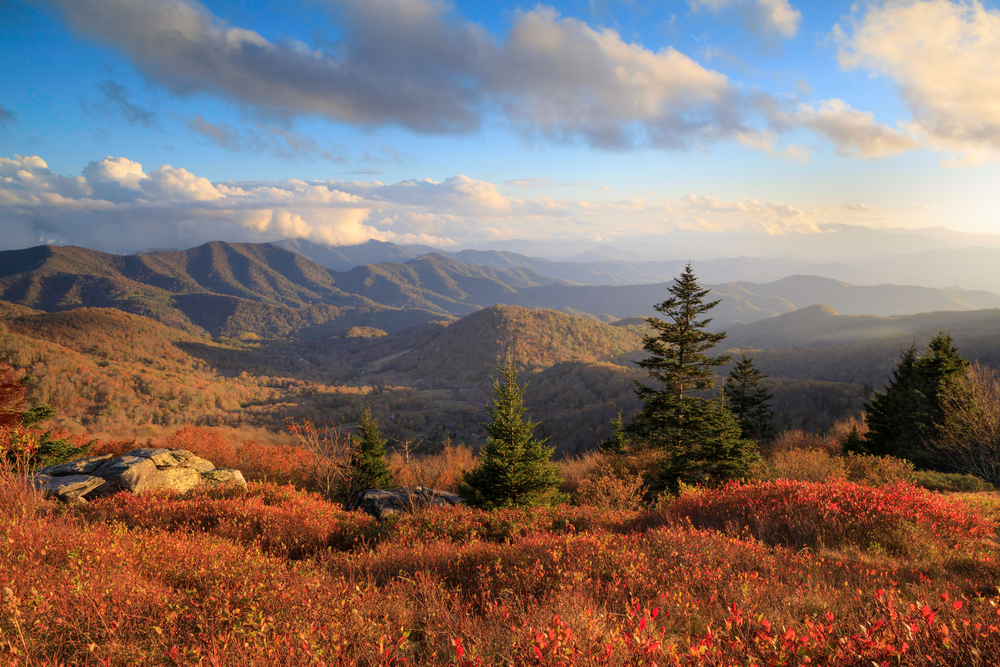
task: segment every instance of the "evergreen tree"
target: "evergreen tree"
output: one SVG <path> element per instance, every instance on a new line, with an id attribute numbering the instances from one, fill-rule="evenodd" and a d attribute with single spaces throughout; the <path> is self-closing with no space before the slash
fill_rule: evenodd
<path id="1" fill-rule="evenodd" d="M 601 452 L 608 454 L 622 454 L 627 450 L 630 444 L 630 440 L 623 419 L 621 410 L 615 419 L 611 420 L 612 428 L 612 433 L 609 438 L 599 443 L 598 447 Z"/>
<path id="2" fill-rule="evenodd" d="M 915 344 L 904 350 L 888 384 L 883 384 L 883 392 L 876 391 L 865 405 L 868 431 L 860 447 L 865 453 L 894 456 L 911 460 L 919 467 L 934 468 L 933 457 L 929 449 L 930 443 L 938 437 L 938 426 L 944 418 L 939 394 L 949 383 L 961 377 L 968 365 L 954 345 L 951 336 L 940 330 L 931 340 L 923 355 L 918 356 Z"/>
<path id="3" fill-rule="evenodd" d="M 27 464 L 32 468 L 59 463 L 81 457 L 88 453 L 94 441 L 79 446 L 70 442 L 68 438 L 53 438 L 54 429 L 43 430 L 39 424 L 55 417 L 55 412 L 50 406 L 42 404 L 30 409 L 23 409 L 28 396 L 27 386 L 31 378 L 27 375 L 15 381 L 14 368 L 6 358 L 0 357 L 0 428 L 5 430 L 11 446 L 6 455 L 10 460 L 27 453 Z"/>
<path id="4" fill-rule="evenodd" d="M 349 465 L 350 473 L 349 490 L 351 495 L 364 490 L 390 488 L 396 485 L 396 475 L 390 468 L 385 458 L 385 446 L 389 441 L 382 436 L 377 423 L 368 407 L 358 421 L 358 435 L 353 438 Z M 344 499 L 349 504 L 355 499 L 349 497 Z"/>
<path id="5" fill-rule="evenodd" d="M 653 307 L 669 319 L 647 318 L 647 322 L 656 334 L 644 336 L 644 349 L 652 355 L 637 363 L 664 388 L 649 387 L 637 382 L 636 392 L 644 405 L 628 426 L 629 433 L 666 452 L 661 481 L 673 491 L 682 483 L 716 483 L 744 476 L 753 462 L 758 459 L 756 444 L 742 438 L 740 426 L 721 400 L 713 400 L 699 395 L 714 386 L 713 369 L 730 361 L 729 355 L 711 356 L 707 353 L 725 338 L 725 333 L 709 333 L 706 329 L 711 319 L 700 319 L 720 301 L 703 301 L 710 291 L 700 286 L 689 264 L 668 290 L 672 297 Z"/>
<path id="6" fill-rule="evenodd" d="M 511 356 L 499 368 L 502 378 L 494 378 L 494 398 L 487 410 L 489 421 L 483 425 L 487 432 L 487 442 L 480 452 L 480 463 L 472 470 L 465 473 L 459 491 L 469 504 L 489 509 L 518 506 L 523 507 L 540 505 L 550 500 L 561 479 L 558 467 L 550 462 L 553 448 L 544 446 L 544 442 L 532 437 L 538 424 L 524 417 L 524 388 L 518 384 L 518 372 Z"/>
<path id="7" fill-rule="evenodd" d="M 771 440 L 775 434 L 772 424 L 774 415 L 770 402 L 774 396 L 761 385 L 761 381 L 767 377 L 753 364 L 753 358 L 742 353 L 741 358 L 730 372 L 724 387 L 727 404 L 740 425 L 742 437 L 759 443 Z"/>

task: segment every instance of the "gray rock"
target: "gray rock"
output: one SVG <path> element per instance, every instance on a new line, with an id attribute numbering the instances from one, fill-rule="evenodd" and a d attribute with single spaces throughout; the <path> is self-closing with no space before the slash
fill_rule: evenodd
<path id="1" fill-rule="evenodd" d="M 84 475 L 70 475 L 54 476 L 43 474 L 37 474 L 32 477 L 32 484 L 48 497 L 54 497 L 63 502 L 71 502 L 81 500 L 86 495 L 105 484 L 105 480 L 99 477 Z"/>
<path id="2" fill-rule="evenodd" d="M 99 488 L 95 495 L 102 496 L 111 494 L 121 490 L 133 491 L 136 487 L 141 485 L 142 478 L 155 473 L 157 469 L 154 463 L 149 458 L 126 455 L 111 459 L 103 465 L 94 470 L 93 474 L 106 480 L 107 484 Z"/>
<path id="3" fill-rule="evenodd" d="M 164 489 L 181 493 L 189 491 L 200 485 L 202 480 L 198 471 L 192 468 L 175 468 L 157 469 L 155 467 L 151 472 L 144 468 L 137 472 L 134 477 L 130 475 L 126 485 L 126 476 L 122 475 L 123 488 L 133 493 L 142 493 L 147 491 Z"/>
<path id="4" fill-rule="evenodd" d="M 179 467 L 184 468 L 192 468 L 200 472 L 205 472 L 215 469 L 214 464 L 186 450 L 162 448 L 141 448 L 128 453 L 127 455 L 151 459 L 158 469 Z"/>
<path id="5" fill-rule="evenodd" d="M 236 484 L 240 486 L 246 487 L 246 481 L 240 470 L 234 469 L 215 469 L 201 473 L 201 479 L 203 483 L 213 486 L 228 484 Z"/>
<path id="6" fill-rule="evenodd" d="M 88 457 L 69 462 L 47 466 L 39 470 L 36 474 L 43 475 L 57 476 L 70 475 L 86 475 L 90 473 L 114 456 L 109 454 L 107 455 Z"/>
<path id="7" fill-rule="evenodd" d="M 122 491 L 138 493 L 159 489 L 168 489 L 183 493 L 203 484 L 219 484 L 234 483 L 245 486 L 246 482 L 240 470 L 216 469 L 213 463 L 186 450 L 161 448 L 140 448 L 119 457 L 109 455 L 87 458 L 43 468 L 30 479 L 31 483 L 51 497 L 67 502 L 85 502 L 85 497 L 96 498 Z"/>
<path id="8" fill-rule="evenodd" d="M 433 506 L 450 507 L 464 504 L 463 500 L 457 495 L 424 487 L 411 487 L 385 490 L 379 489 L 368 490 L 358 494 L 357 503 L 360 508 L 376 518 L 380 519 L 404 512 L 411 512 L 415 510 Z"/>

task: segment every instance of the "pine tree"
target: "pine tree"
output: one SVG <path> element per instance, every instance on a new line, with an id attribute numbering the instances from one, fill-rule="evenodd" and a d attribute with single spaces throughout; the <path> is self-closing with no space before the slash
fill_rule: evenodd
<path id="1" fill-rule="evenodd" d="M 742 438 L 740 426 L 721 400 L 713 400 L 699 395 L 714 386 L 713 369 L 728 362 L 729 355 L 709 356 L 708 352 L 725 338 L 725 333 L 709 333 L 706 329 L 711 319 L 700 319 L 721 301 L 704 302 L 710 290 L 701 288 L 689 264 L 668 290 L 672 297 L 653 308 L 667 316 L 667 321 L 653 317 L 646 320 L 656 334 L 644 336 L 644 349 L 652 355 L 637 363 L 662 385 L 662 390 L 636 382 L 636 392 L 644 405 L 628 426 L 629 433 L 664 451 L 666 455 L 661 480 L 668 489 L 676 490 L 680 483 L 716 483 L 744 476 L 753 462 L 758 459 L 756 444 Z"/>
<path id="2" fill-rule="evenodd" d="M 615 419 L 611 420 L 612 429 L 612 433 L 609 438 L 599 443 L 598 447 L 601 452 L 608 454 L 622 454 L 627 450 L 630 444 L 630 440 L 624 422 L 621 410 Z"/>
<path id="3" fill-rule="evenodd" d="M 865 405 L 868 429 L 862 447 L 865 453 L 894 456 L 911 460 L 919 467 L 934 468 L 933 457 L 929 449 L 930 443 L 938 437 L 939 425 L 944 418 L 939 394 L 949 383 L 961 377 L 968 365 L 955 346 L 949 334 L 940 331 L 932 338 L 923 355 L 918 356 L 915 343 L 902 352 L 889 384 L 883 384 L 883 392 L 876 391 Z"/>
<path id="4" fill-rule="evenodd" d="M 349 464 L 350 472 L 348 485 L 352 496 L 357 492 L 372 489 L 382 489 L 394 487 L 396 483 L 396 475 L 390 468 L 385 458 L 385 446 L 389 441 L 382 436 L 377 423 L 368 407 L 358 421 L 358 435 L 353 438 Z M 355 498 L 345 498 L 349 505 Z"/>
<path id="5" fill-rule="evenodd" d="M 481 451 L 479 464 L 472 470 L 465 473 L 459 491 L 469 504 L 490 509 L 509 507 L 526 507 L 540 505 L 549 501 L 561 478 L 559 470 L 550 460 L 553 449 L 532 436 L 538 424 L 525 418 L 524 395 L 525 388 L 518 384 L 518 372 L 511 356 L 499 368 L 502 379 L 494 377 L 494 398 L 487 410 L 489 421 L 483 425 L 487 432 L 487 442 Z"/>
<path id="6" fill-rule="evenodd" d="M 741 358 L 730 372 L 724 387 L 727 404 L 740 425 L 742 437 L 759 443 L 771 440 L 774 435 L 773 421 L 774 413 L 770 405 L 773 395 L 760 384 L 767 376 L 754 366 L 753 358 L 742 353 Z"/>

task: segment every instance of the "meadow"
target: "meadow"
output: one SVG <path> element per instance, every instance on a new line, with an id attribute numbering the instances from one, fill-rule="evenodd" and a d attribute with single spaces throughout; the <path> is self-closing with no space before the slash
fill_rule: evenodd
<path id="1" fill-rule="evenodd" d="M 133 496 L 121 494 L 71 509 L 43 502 L 7 470 L 0 486 L 0 652 L 8 665 L 802 665 L 988 665 L 1000 654 L 1000 552 L 994 536 L 1000 503 L 993 492 L 938 494 L 903 479 L 832 473 L 823 481 L 766 478 L 709 490 L 692 489 L 643 509 L 590 501 L 578 491 L 573 504 L 529 510 L 432 509 L 380 522 L 296 487 L 294 449 L 261 452 L 261 445 L 229 442 L 215 430 L 186 428 L 160 444 L 184 446 L 228 464 L 256 462 L 248 488 L 201 489 L 183 496 L 161 493 Z M 454 447 L 434 460 L 393 458 L 405 480 L 435 474 L 444 487 L 472 453 Z M 601 461 L 594 457 L 564 464 L 564 489 L 579 490 Z M 134 443 L 98 443 L 108 452 Z"/>

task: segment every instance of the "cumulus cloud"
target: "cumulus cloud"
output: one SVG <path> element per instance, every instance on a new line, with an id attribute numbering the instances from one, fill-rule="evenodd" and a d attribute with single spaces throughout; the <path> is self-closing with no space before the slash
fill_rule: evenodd
<path id="1" fill-rule="evenodd" d="M 996 159 L 1000 154 L 1000 45 L 1000 12 L 986 8 L 977 0 L 954 2 L 946 0 L 903 0 L 863 5 L 847 24 L 834 30 L 839 43 L 839 61 L 846 69 L 860 69 L 889 78 L 897 84 L 913 119 L 909 126 L 911 131 L 937 149 L 955 154 L 948 164 L 977 164 Z"/>
<path id="2" fill-rule="evenodd" d="M 747 128 L 743 117 L 745 100 L 723 74 L 709 70 L 671 47 L 655 52 L 624 41 L 616 31 L 607 28 L 596 30 L 576 19 L 559 17 L 554 10 L 541 7 L 533 11 L 517 13 L 515 23 L 489 80 L 511 122 L 528 132 L 537 131 L 547 138 L 562 141 L 582 138 L 593 146 L 612 149 L 645 146 L 682 148 L 699 139 L 730 138 Z"/>
<path id="3" fill-rule="evenodd" d="M 834 98 L 814 104 L 800 104 L 794 111 L 787 111 L 774 104 L 768 106 L 769 119 L 778 129 L 805 128 L 824 136 L 834 145 L 837 154 L 847 157 L 877 158 L 890 156 L 919 147 L 919 143 L 912 135 L 877 122 L 872 113 L 855 109 L 842 100 Z"/>
<path id="4" fill-rule="evenodd" d="M 80 176 L 68 177 L 54 174 L 39 156 L 0 157 L 0 203 L 6 211 L 4 243 L 7 247 L 22 247 L 44 242 L 70 243 L 113 252 L 131 252 L 149 247 L 187 247 L 213 240 L 264 241 L 293 236 L 336 245 L 385 237 L 365 223 L 371 209 L 362 199 L 333 188 L 294 180 L 271 184 L 215 184 L 184 169 L 165 165 L 146 173 L 140 164 L 119 156 L 89 163 Z"/>
<path id="5" fill-rule="evenodd" d="M 442 246 L 477 243 L 486 239 L 591 237 L 628 234 L 657 234 L 679 229 L 710 231 L 754 231 L 773 234 L 821 232 L 826 223 L 868 219 L 875 207 L 859 204 L 804 207 L 746 197 L 732 202 L 708 195 L 692 195 L 679 199 L 664 199 L 652 192 L 647 196 L 604 200 L 562 199 L 544 196 L 521 199 L 504 194 L 496 184 L 457 175 L 440 181 L 412 179 L 389 184 L 378 181 L 308 181 L 212 182 L 181 166 L 164 165 L 151 170 L 125 157 L 108 157 L 88 163 L 79 176 L 55 175 L 40 156 L 0 157 L 0 209 L 5 215 L 0 247 L 15 248 L 45 243 L 75 244 L 111 252 L 133 252 L 151 247 L 189 247 L 213 240 L 263 242 L 297 237 L 328 245 L 350 245 L 371 239 Z"/>
<path id="6" fill-rule="evenodd" d="M 448 5 L 430 0 L 340 0 L 332 4 L 343 31 L 343 39 L 323 51 L 295 41 L 274 42 L 250 30 L 230 26 L 193 0 L 161 0 L 137 4 L 129 0 L 49 0 L 75 31 L 122 50 L 140 70 L 180 95 L 207 92 L 272 112 L 313 115 L 364 126 L 399 125 L 423 133 L 459 133 L 477 130 L 484 115 L 499 108 L 519 131 L 557 141 L 582 141 L 598 147 L 616 149 L 643 146 L 681 148 L 698 141 L 732 137 L 746 129 L 746 105 L 742 93 L 723 74 L 707 69 L 671 47 L 656 52 L 626 41 L 612 28 L 596 29 L 544 7 L 517 12 L 506 40 L 500 43 L 479 26 L 460 19 Z"/>
<path id="7" fill-rule="evenodd" d="M 776 34 L 789 39 L 796 36 L 801 19 L 801 12 L 786 0 L 689 0 L 690 7 L 694 10 L 706 10 L 718 15 L 725 10 L 736 10 L 741 16 L 747 28 L 757 34 L 766 35 Z"/>

